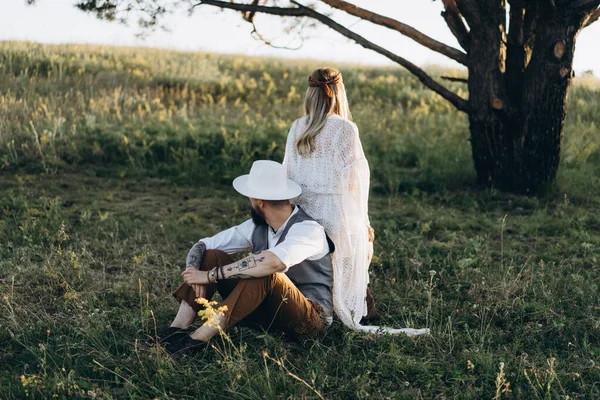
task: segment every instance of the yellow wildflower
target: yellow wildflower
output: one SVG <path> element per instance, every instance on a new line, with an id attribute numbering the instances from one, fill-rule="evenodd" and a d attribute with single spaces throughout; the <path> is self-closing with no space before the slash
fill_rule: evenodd
<path id="1" fill-rule="evenodd" d="M 209 301 L 204 298 L 197 298 L 195 301 L 199 304 L 204 306 L 204 308 L 198 312 L 198 316 L 202 318 L 205 322 L 207 326 L 217 328 L 219 327 L 218 317 L 222 316 L 228 310 L 227 306 L 214 307 L 218 304 L 216 301 Z"/>

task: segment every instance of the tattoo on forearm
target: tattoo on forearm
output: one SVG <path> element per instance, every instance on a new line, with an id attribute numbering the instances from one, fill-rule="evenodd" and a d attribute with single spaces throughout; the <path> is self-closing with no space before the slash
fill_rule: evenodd
<path id="1" fill-rule="evenodd" d="M 244 279 L 253 278 L 253 276 L 247 274 L 243 274 L 240 272 L 250 270 L 256 268 L 258 264 L 264 261 L 266 257 L 264 256 L 260 256 L 260 252 L 259 252 L 251 256 L 241 260 L 227 267 L 227 271 L 234 273 L 228 278 L 239 279 Z"/>
<path id="2" fill-rule="evenodd" d="M 251 279 L 255 278 L 254 276 L 245 274 L 235 274 L 228 277 L 230 279 Z"/>
<path id="3" fill-rule="evenodd" d="M 201 267 L 203 260 L 204 255 L 206 251 L 206 246 L 203 242 L 199 241 L 191 248 L 187 256 L 186 261 L 186 266 L 192 266 L 198 269 Z"/>

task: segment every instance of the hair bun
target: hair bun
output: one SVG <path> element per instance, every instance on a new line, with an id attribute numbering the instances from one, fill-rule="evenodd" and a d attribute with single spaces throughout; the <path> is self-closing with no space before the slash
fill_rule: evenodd
<path id="1" fill-rule="evenodd" d="M 309 76 L 308 80 L 309 84 L 309 87 L 322 87 L 325 94 L 328 98 L 333 98 L 333 93 L 329 85 L 332 84 L 338 84 L 341 80 L 341 74 L 338 74 L 325 81 L 318 81 Z"/>

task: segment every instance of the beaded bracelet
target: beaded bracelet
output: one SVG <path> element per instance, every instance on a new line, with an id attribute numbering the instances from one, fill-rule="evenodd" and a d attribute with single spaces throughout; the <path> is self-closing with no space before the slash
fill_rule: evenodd
<path id="1" fill-rule="evenodd" d="M 224 266 L 222 265 L 220 265 L 219 270 L 220 268 L 221 278 L 222 279 L 224 280 L 225 279 L 224 272 L 224 268 L 223 270 Z"/>
<path id="2" fill-rule="evenodd" d="M 216 267 L 209 271 L 208 272 L 208 279 L 210 283 L 216 283 L 217 281 L 218 276 L 217 273 L 217 267 Z"/>

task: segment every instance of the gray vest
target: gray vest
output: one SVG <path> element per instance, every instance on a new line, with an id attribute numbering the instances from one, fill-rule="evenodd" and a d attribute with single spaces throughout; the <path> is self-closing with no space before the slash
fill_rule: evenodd
<path id="1" fill-rule="evenodd" d="M 333 273 L 331 255 L 334 251 L 335 247 L 329 237 L 327 237 L 330 252 L 321 259 L 312 261 L 306 260 L 290 268 L 286 274 L 305 297 L 318 303 L 322 306 L 325 316 L 329 317 L 333 315 L 332 296 Z M 268 250 L 268 231 L 270 227 L 266 225 L 256 226 L 252 238 L 253 252 Z M 277 244 L 284 242 L 289 230 L 293 225 L 307 220 L 315 221 L 298 206 L 298 212 L 290 218 Z"/>

